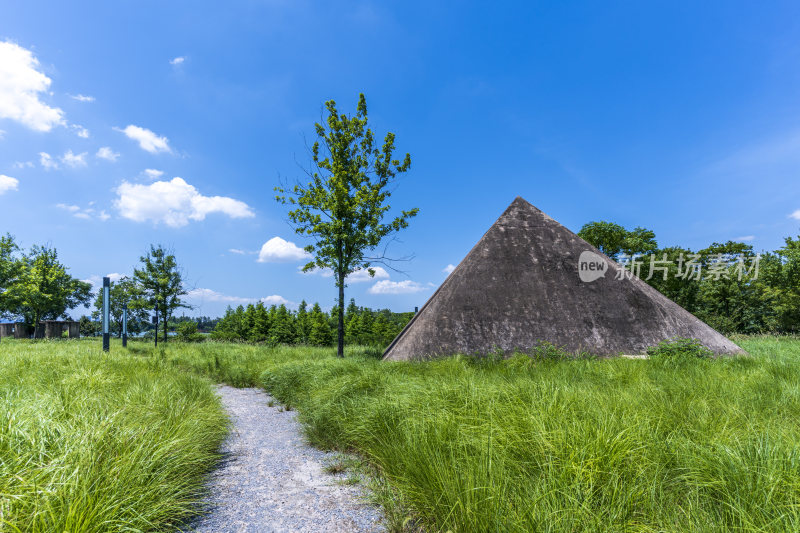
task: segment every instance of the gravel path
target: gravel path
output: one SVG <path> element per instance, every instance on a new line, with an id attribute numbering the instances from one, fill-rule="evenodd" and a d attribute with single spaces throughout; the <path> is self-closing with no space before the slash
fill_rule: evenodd
<path id="1" fill-rule="evenodd" d="M 210 484 L 212 509 L 195 525 L 198 532 L 372 532 L 383 531 L 379 509 L 364 502 L 362 488 L 337 483 L 338 477 L 324 472 L 324 466 L 335 456 L 309 446 L 303 441 L 300 424 L 296 420 L 295 412 L 267 406 L 271 397 L 259 389 L 237 389 L 227 386 L 219 386 L 218 391 L 233 422 L 232 432 L 224 446 L 226 458 L 222 465 L 211 477 Z"/>

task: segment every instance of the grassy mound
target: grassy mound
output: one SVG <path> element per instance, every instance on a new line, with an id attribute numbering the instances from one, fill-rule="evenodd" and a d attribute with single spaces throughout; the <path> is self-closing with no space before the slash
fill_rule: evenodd
<path id="1" fill-rule="evenodd" d="M 133 358 L 117 349 L 110 356 L 102 354 L 98 342 L 17 342 L 4 339 L 0 345 L 0 531 L 56 532 L 159 531 L 174 529 L 199 510 L 205 474 L 217 462 L 219 446 L 227 431 L 227 420 L 207 379 L 177 371 L 157 358 Z"/>

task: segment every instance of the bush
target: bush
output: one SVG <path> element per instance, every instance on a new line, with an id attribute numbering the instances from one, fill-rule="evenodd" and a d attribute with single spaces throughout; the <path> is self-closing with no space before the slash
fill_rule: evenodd
<path id="1" fill-rule="evenodd" d="M 190 321 L 186 321 L 178 324 L 176 328 L 177 339 L 182 342 L 201 342 L 204 340 L 204 336 L 198 332 L 198 326 L 196 322 Z"/>
<path id="2" fill-rule="evenodd" d="M 677 339 L 661 341 L 658 345 L 648 348 L 645 352 L 652 358 L 660 358 L 676 360 L 707 359 L 713 357 L 713 352 L 701 344 L 697 339 L 685 338 L 675 338 Z"/>

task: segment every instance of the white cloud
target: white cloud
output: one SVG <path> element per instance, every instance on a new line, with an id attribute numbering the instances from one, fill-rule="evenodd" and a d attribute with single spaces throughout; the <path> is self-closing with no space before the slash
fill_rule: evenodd
<path id="1" fill-rule="evenodd" d="M 83 94 L 79 94 L 77 95 L 68 95 L 73 99 L 82 102 L 94 102 L 95 98 L 91 96 L 81 95 Z"/>
<path id="2" fill-rule="evenodd" d="M 10 191 L 14 191 L 18 190 L 19 181 L 15 178 L 5 175 L 0 174 L 0 195 Z"/>
<path id="3" fill-rule="evenodd" d="M 109 147 L 102 147 L 97 150 L 95 157 L 113 162 L 115 162 L 119 158 L 120 154 L 115 152 Z"/>
<path id="4" fill-rule="evenodd" d="M 346 283 L 355 283 L 366 282 L 383 279 L 387 279 L 390 277 L 388 273 L 384 268 L 377 266 L 372 267 L 375 273 L 374 277 L 370 277 L 367 269 L 358 269 L 346 278 Z M 316 268 L 308 272 L 303 272 L 303 266 L 298 266 L 298 273 L 305 275 L 317 275 L 326 278 L 332 277 L 334 273 L 329 267 L 320 268 Z"/>
<path id="5" fill-rule="evenodd" d="M 98 275 L 91 275 L 89 278 L 81 280 L 82 281 L 90 284 L 93 286 L 93 290 L 102 286 L 102 277 Z M 116 282 L 126 276 L 125 274 L 115 273 L 110 273 L 105 276 L 108 277 L 112 283 Z"/>
<path id="6" fill-rule="evenodd" d="M 71 150 L 67 150 L 61 158 L 62 163 L 72 168 L 85 167 L 87 164 L 85 158 L 87 155 L 87 151 L 79 154 L 74 154 Z"/>
<path id="7" fill-rule="evenodd" d="M 82 126 L 75 124 L 71 124 L 70 126 L 72 129 L 76 131 L 76 135 L 82 138 L 89 138 L 90 134 L 89 130 L 86 128 Z"/>
<path id="8" fill-rule="evenodd" d="M 33 168 L 34 166 L 33 162 L 29 161 L 25 161 L 27 162 L 16 162 L 11 166 L 16 169 L 29 168 Z"/>
<path id="9" fill-rule="evenodd" d="M 733 240 L 742 242 L 753 241 L 756 237 L 752 235 L 745 235 L 747 236 L 743 236 L 737 237 Z"/>
<path id="10" fill-rule="evenodd" d="M 170 64 L 174 66 L 180 65 L 180 64 L 184 63 L 185 59 L 187 59 L 183 56 L 179 56 L 170 60 Z"/>
<path id="11" fill-rule="evenodd" d="M 426 288 L 418 283 L 410 280 L 406 280 L 398 282 L 386 280 L 376 282 L 368 291 L 371 294 L 403 294 L 414 293 L 426 290 Z"/>
<path id="12" fill-rule="evenodd" d="M 4 139 L 6 132 L 5 130 L 0 130 L 0 140 Z"/>
<path id="13" fill-rule="evenodd" d="M 150 180 L 155 180 L 161 177 L 164 173 L 164 172 L 159 170 L 153 169 L 146 169 L 145 168 L 144 173 Z"/>
<path id="14" fill-rule="evenodd" d="M 208 288 L 197 288 L 187 292 L 187 297 L 190 301 L 199 303 L 210 302 L 218 302 L 230 304 L 239 304 L 244 305 L 260 301 L 267 305 L 280 305 L 282 304 L 292 306 L 294 303 L 279 295 L 272 295 L 261 298 L 249 298 L 226 295 Z"/>
<path id="15" fill-rule="evenodd" d="M 268 305 L 274 305 L 278 306 L 282 304 L 285 305 L 290 305 L 293 303 L 279 295 L 271 295 L 266 297 L 261 298 L 260 301 Z"/>
<path id="16" fill-rule="evenodd" d="M 800 208 L 789 215 L 790 218 L 792 218 L 796 220 L 800 220 Z"/>
<path id="17" fill-rule="evenodd" d="M 244 255 L 247 253 L 243 250 L 232 248 L 228 250 L 229 252 L 240 255 Z"/>
<path id="18" fill-rule="evenodd" d="M 452 264 L 449 264 L 441 271 L 447 274 L 449 274 L 453 272 L 455 270 L 456 266 Z"/>
<path id="19" fill-rule="evenodd" d="M 357 270 L 347 277 L 346 281 L 350 283 L 368 282 L 373 280 L 388 279 L 389 275 L 384 268 L 377 266 L 371 268 L 374 272 L 374 277 L 370 277 L 368 269 L 361 269 Z"/>
<path id="20" fill-rule="evenodd" d="M 318 275 L 325 278 L 333 276 L 333 271 L 329 268 L 326 267 L 322 268 L 315 268 L 311 271 L 305 272 L 303 270 L 304 265 L 300 265 L 302 266 L 298 266 L 298 273 L 307 276 Z"/>
<path id="21" fill-rule="evenodd" d="M 115 128 L 114 129 L 123 133 L 129 138 L 139 143 L 139 146 L 144 150 L 151 153 L 167 152 L 171 153 L 171 149 L 168 143 L 168 139 L 164 136 L 159 136 L 152 131 L 148 129 L 133 125 L 129 125 L 123 129 Z"/>
<path id="22" fill-rule="evenodd" d="M 309 260 L 312 256 L 293 243 L 276 236 L 263 244 L 259 253 L 258 262 L 291 262 L 305 260 Z"/>
<path id="23" fill-rule="evenodd" d="M 46 170 L 58 169 L 59 168 L 57 163 L 48 153 L 44 152 L 40 152 L 40 163 L 42 167 Z"/>
<path id="24" fill-rule="evenodd" d="M 93 208 L 94 202 L 90 202 L 89 207 L 83 208 L 77 205 L 60 203 L 55 206 L 68 212 L 76 218 L 87 220 L 94 218 L 104 221 L 108 220 L 111 217 L 104 211 L 97 212 L 95 208 Z"/>
<path id="25" fill-rule="evenodd" d="M 118 197 L 113 203 L 123 217 L 138 222 L 151 221 L 155 223 L 162 222 L 171 227 L 183 227 L 191 221 L 202 221 L 208 215 L 214 213 L 223 213 L 232 218 L 246 218 L 255 216 L 251 208 L 243 202 L 231 198 L 218 196 L 209 197 L 201 195 L 196 188 L 177 176 L 170 181 L 160 181 L 147 185 L 124 182 L 116 189 Z"/>
<path id="26" fill-rule="evenodd" d="M 233 296 L 229 296 L 207 288 L 197 288 L 187 292 L 187 298 L 197 301 L 219 302 L 223 302 L 241 304 L 245 304 L 254 301 L 254 298 L 244 298 Z"/>
<path id="27" fill-rule="evenodd" d="M 52 80 L 39 70 L 39 62 L 30 51 L 14 43 L 6 41 L 0 43 L 0 118 L 6 118 L 16 121 L 33 130 L 44 132 L 50 131 L 54 127 L 65 123 L 62 109 L 48 106 L 39 99 L 42 94 L 47 94 Z"/>

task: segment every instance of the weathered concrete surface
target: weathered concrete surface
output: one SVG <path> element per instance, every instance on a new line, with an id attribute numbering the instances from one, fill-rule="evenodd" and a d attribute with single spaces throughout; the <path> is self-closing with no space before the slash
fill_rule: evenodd
<path id="1" fill-rule="evenodd" d="M 541 341 L 547 341 L 573 352 L 584 351 L 600 355 L 637 354 L 663 340 L 679 337 L 695 338 L 717 354 L 743 353 L 739 347 L 638 278 L 616 279 L 623 268 L 585 241 L 518 196 L 386 350 L 384 360 L 421 359 L 456 353 L 485 353 L 498 349 L 505 351 L 528 350 Z M 605 275 L 591 282 L 580 281 L 579 258 L 584 251 L 593 252 L 607 263 Z"/>

